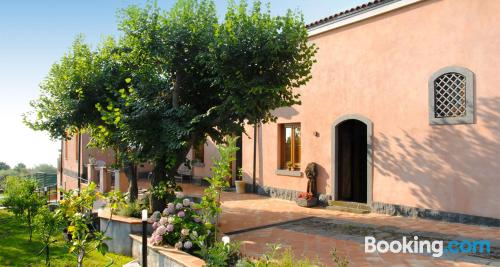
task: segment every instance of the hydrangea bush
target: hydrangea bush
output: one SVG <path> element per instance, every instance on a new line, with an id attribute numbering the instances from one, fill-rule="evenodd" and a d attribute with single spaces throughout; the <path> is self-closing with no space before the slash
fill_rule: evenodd
<path id="1" fill-rule="evenodd" d="M 176 201 L 168 203 L 166 209 L 161 213 L 158 211 L 153 213 L 150 219 L 153 223 L 153 229 L 154 231 L 149 242 L 153 245 L 171 245 L 178 249 L 188 252 L 196 251 L 198 248 L 196 240 L 201 236 L 210 234 L 210 230 L 211 224 L 205 224 L 202 219 L 202 212 L 196 206 L 198 205 L 186 198 L 184 199 L 177 199 Z"/>

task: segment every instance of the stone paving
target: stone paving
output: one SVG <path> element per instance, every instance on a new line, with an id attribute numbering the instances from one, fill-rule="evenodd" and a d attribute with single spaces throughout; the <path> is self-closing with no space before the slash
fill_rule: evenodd
<path id="1" fill-rule="evenodd" d="M 406 218 L 372 213 L 368 214 L 355 214 L 318 208 L 305 208 L 299 207 L 293 202 L 250 194 L 238 194 L 231 192 L 222 192 L 222 213 L 220 223 L 222 231 L 229 234 L 233 239 L 242 242 L 242 251 L 249 256 L 258 256 L 266 250 L 266 244 L 277 243 L 291 247 L 296 255 L 300 255 L 319 260 L 327 266 L 334 266 L 330 254 L 331 250 L 335 248 L 339 256 L 348 258 L 351 266 L 481 266 L 485 265 L 500 266 L 500 228 L 460 224 L 413 218 Z M 473 255 L 459 255 L 434 258 L 428 255 L 381 253 L 364 253 L 364 237 L 367 233 L 389 240 L 400 239 L 403 235 L 410 236 L 417 235 L 429 240 L 438 239 L 448 240 L 453 239 L 486 239 L 491 241 L 493 254 L 488 257 Z M 183 184 L 184 194 L 194 196 L 201 195 L 203 188 L 189 184 Z"/>

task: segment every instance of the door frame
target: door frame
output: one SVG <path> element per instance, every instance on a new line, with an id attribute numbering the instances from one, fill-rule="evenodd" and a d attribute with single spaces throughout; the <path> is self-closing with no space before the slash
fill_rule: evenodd
<path id="1" fill-rule="evenodd" d="M 338 128 L 339 124 L 347 120 L 358 120 L 366 125 L 367 137 L 367 168 L 366 172 L 367 178 L 367 205 L 371 206 L 373 199 L 373 143 L 373 125 L 372 121 L 365 117 L 359 114 L 347 114 L 339 117 L 333 122 L 331 130 L 332 134 L 331 139 L 331 156 L 332 160 L 331 164 L 332 190 L 332 195 L 334 200 L 339 200 L 338 187 L 338 176 L 337 159 L 339 155 L 339 149 L 337 144 Z"/>

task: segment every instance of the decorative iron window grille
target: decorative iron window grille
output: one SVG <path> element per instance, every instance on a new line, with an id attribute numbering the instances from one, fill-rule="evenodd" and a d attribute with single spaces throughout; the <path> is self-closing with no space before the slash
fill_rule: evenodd
<path id="1" fill-rule="evenodd" d="M 435 118 L 462 117 L 466 115 L 466 80 L 465 76 L 458 73 L 447 73 L 440 76 L 434 81 L 434 92 Z"/>
<path id="2" fill-rule="evenodd" d="M 447 67 L 438 71 L 432 75 L 429 81 L 429 119 L 431 124 L 453 124 L 474 123 L 474 74 L 468 69 L 460 67 Z"/>

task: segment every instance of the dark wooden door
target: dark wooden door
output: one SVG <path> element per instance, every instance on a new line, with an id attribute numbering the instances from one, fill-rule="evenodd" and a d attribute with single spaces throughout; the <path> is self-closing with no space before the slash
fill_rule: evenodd
<path id="1" fill-rule="evenodd" d="M 338 195 L 340 200 L 367 203 L 367 130 L 366 126 L 363 122 L 356 120 L 347 120 L 337 126 L 337 143 L 338 148 L 337 161 L 336 163 L 338 167 Z"/>

